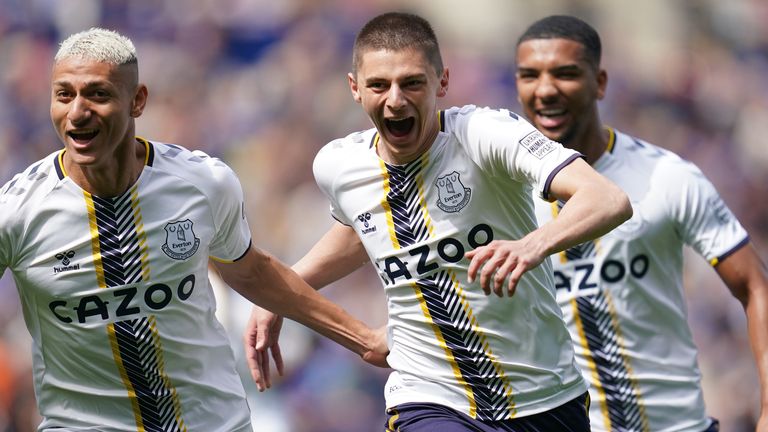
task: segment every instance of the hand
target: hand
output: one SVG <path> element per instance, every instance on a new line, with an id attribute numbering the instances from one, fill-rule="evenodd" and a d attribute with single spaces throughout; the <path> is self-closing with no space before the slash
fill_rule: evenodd
<path id="1" fill-rule="evenodd" d="M 756 432 L 768 432 L 768 411 L 767 413 L 764 409 L 757 423 Z"/>
<path id="2" fill-rule="evenodd" d="M 494 294 L 503 298 L 502 284 L 508 276 L 507 293 L 510 297 L 515 293 L 518 282 L 525 272 L 539 265 L 546 258 L 536 253 L 522 241 L 497 240 L 468 252 L 464 255 L 471 260 L 468 270 L 468 282 L 471 283 L 475 278 L 480 268 L 480 285 L 486 295 L 490 295 L 492 285 Z"/>
<path id="3" fill-rule="evenodd" d="M 252 378 L 261 392 L 271 387 L 269 352 L 271 352 L 278 373 L 281 377 L 284 372 L 284 365 L 278 341 L 281 328 L 284 318 L 257 306 L 253 306 L 251 314 L 243 335 L 246 357 Z"/>
<path id="4" fill-rule="evenodd" d="M 386 358 L 389 353 L 389 350 L 387 342 L 386 325 L 374 331 L 372 335 L 374 339 L 372 344 L 373 348 L 372 350 L 367 352 L 362 355 L 362 359 L 368 363 L 377 367 L 388 368 L 389 366 Z"/>

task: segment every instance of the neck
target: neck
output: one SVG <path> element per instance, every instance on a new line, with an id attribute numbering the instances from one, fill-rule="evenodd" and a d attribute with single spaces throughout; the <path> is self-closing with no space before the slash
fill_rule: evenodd
<path id="1" fill-rule="evenodd" d="M 109 158 L 96 164 L 78 164 L 69 157 L 69 153 L 65 152 L 63 159 L 65 169 L 69 177 L 80 187 L 91 194 L 103 198 L 109 198 L 121 195 L 135 183 L 143 169 L 146 152 L 145 145 L 133 138 L 130 145 L 122 146 Z"/>
<path id="2" fill-rule="evenodd" d="M 580 152 L 585 156 L 587 162 L 591 165 L 595 163 L 600 158 L 607 148 L 609 140 L 609 133 L 602 124 L 598 116 L 594 116 L 593 120 L 586 125 L 582 132 L 571 139 L 569 143 L 563 143 L 568 147 Z"/>

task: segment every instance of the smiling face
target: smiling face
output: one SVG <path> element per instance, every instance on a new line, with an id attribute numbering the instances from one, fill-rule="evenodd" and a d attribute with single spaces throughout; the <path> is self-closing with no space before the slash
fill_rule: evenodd
<path id="1" fill-rule="evenodd" d="M 600 134 L 601 128 L 596 101 L 603 98 L 607 81 L 607 76 L 604 70 L 598 70 L 585 59 L 584 45 L 570 39 L 554 38 L 552 39 L 532 39 L 521 42 L 517 49 L 517 62 L 516 83 L 520 102 L 525 114 L 535 127 L 548 137 L 569 147 L 579 150 L 593 140 L 593 134 Z"/>
<path id="2" fill-rule="evenodd" d="M 384 49 L 371 49 L 362 53 L 356 75 L 349 74 L 348 79 L 354 99 L 361 104 L 379 132 L 380 137 L 378 149 L 379 155 L 386 163 L 403 164 L 414 160 L 431 146 L 439 131 L 439 123 L 437 115 L 437 98 L 445 96 L 448 85 L 448 69 L 444 70 L 440 76 L 422 51 L 417 49 L 388 50 Z"/>
<path id="3" fill-rule="evenodd" d="M 77 57 L 69 57 L 56 62 L 53 69 L 52 78 L 51 119 L 59 137 L 64 144 L 66 151 L 65 157 L 78 166 L 95 168 L 108 166 L 109 162 L 119 158 L 119 150 L 135 146 L 134 131 L 134 118 L 140 116 L 145 106 L 147 95 L 146 87 L 137 83 L 137 68 L 132 64 L 120 66 Z"/>

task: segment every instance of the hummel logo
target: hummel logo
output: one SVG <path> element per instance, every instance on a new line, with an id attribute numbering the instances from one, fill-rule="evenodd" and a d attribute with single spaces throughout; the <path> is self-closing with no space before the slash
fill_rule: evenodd
<path id="1" fill-rule="evenodd" d="M 360 231 L 364 234 L 366 234 L 377 231 L 375 225 L 371 226 L 369 222 L 371 218 L 371 213 L 367 212 L 357 216 L 357 220 L 362 223 L 364 228 Z"/>
<path id="2" fill-rule="evenodd" d="M 73 258 L 75 256 L 75 252 L 71 250 L 55 254 L 55 258 L 61 261 L 62 266 L 59 267 L 55 266 L 53 268 L 55 274 L 57 273 L 74 270 L 78 270 L 80 268 L 79 264 L 70 265 L 71 263 L 70 258 Z"/>

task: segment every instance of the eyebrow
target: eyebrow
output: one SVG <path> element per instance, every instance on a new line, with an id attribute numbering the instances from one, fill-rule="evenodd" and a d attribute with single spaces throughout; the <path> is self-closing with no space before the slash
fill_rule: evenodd
<path id="1" fill-rule="evenodd" d="M 406 81 L 416 79 L 425 79 L 427 75 L 422 73 L 416 74 L 408 75 L 399 79 L 393 80 L 387 78 L 377 77 L 371 77 L 366 79 L 365 82 L 366 84 L 378 82 L 383 81 Z"/>

